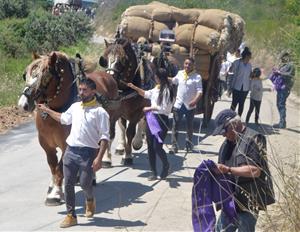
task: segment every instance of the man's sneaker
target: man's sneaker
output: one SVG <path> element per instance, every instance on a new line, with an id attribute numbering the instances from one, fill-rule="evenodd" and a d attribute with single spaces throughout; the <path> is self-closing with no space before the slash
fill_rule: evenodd
<path id="1" fill-rule="evenodd" d="M 72 214 L 67 214 L 67 215 L 63 221 L 61 222 L 60 227 L 61 228 L 67 228 L 72 226 L 77 225 L 77 218 L 71 215 Z"/>
<path id="2" fill-rule="evenodd" d="M 186 144 L 186 151 L 188 152 L 193 151 L 193 144 L 192 143 L 187 141 Z"/>
<path id="3" fill-rule="evenodd" d="M 169 154 L 175 154 L 179 151 L 178 150 L 177 146 L 171 146 L 173 147 L 169 150 Z"/>
<path id="4" fill-rule="evenodd" d="M 92 218 L 95 212 L 96 206 L 96 202 L 95 197 L 94 199 L 90 201 L 86 201 L 86 211 L 85 216 L 88 218 Z"/>
<path id="5" fill-rule="evenodd" d="M 147 179 L 149 180 L 147 181 L 153 181 L 157 180 L 157 175 L 152 173 Z"/>
<path id="6" fill-rule="evenodd" d="M 273 126 L 274 128 L 278 128 L 282 129 L 286 128 L 286 124 L 284 123 L 277 123 L 279 124 L 274 124 Z"/>

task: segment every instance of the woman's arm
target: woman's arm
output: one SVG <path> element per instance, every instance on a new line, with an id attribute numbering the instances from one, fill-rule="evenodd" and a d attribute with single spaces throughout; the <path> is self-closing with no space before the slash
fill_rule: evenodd
<path id="1" fill-rule="evenodd" d="M 145 91 L 142 89 L 136 86 L 132 83 L 127 83 L 127 86 L 131 88 L 137 92 L 137 93 L 143 97 L 145 96 Z"/>

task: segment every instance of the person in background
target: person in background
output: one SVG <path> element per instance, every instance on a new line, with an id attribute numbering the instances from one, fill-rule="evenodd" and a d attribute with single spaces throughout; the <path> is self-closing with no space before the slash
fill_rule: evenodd
<path id="1" fill-rule="evenodd" d="M 266 206 L 275 202 L 273 184 L 267 163 L 266 154 L 266 140 L 265 136 L 250 128 L 248 128 L 242 123 L 239 115 L 234 111 L 230 109 L 226 109 L 218 113 L 215 119 L 216 125 L 213 135 L 222 135 L 226 138 L 221 147 L 219 153 L 217 168 L 216 173 L 227 174 L 232 177 L 235 186 L 234 195 L 235 206 L 237 213 L 237 221 L 234 223 L 230 223 L 226 215 L 226 211 L 222 210 L 217 222 L 216 229 L 217 232 L 226 231 L 241 231 L 254 232 L 258 216 L 259 210 L 266 210 Z"/>
<path id="2" fill-rule="evenodd" d="M 198 101 L 201 99 L 203 91 L 202 88 L 202 79 L 200 75 L 194 71 L 194 63 L 195 63 L 193 58 L 186 58 L 184 62 L 184 70 L 180 70 L 174 78 L 170 78 L 173 84 L 178 86 L 177 91 L 176 100 L 174 104 L 173 111 L 172 139 L 171 140 L 172 144 L 172 148 L 171 153 L 176 153 L 178 150 L 178 145 L 177 141 L 178 137 L 178 131 L 179 125 L 184 114 L 186 118 L 187 127 L 186 148 L 187 151 L 193 151 L 193 145 L 192 141 L 193 135 L 193 123 L 195 111 Z"/>
<path id="3" fill-rule="evenodd" d="M 83 190 L 86 200 L 86 207 L 85 216 L 89 218 L 93 217 L 96 206 L 96 201 L 93 194 L 93 188 L 92 184 L 94 172 L 98 171 L 102 166 L 102 159 L 108 145 L 109 137 L 109 114 L 97 103 L 95 95 L 96 93 L 96 86 L 95 82 L 89 79 L 84 79 L 79 82 L 79 86 L 78 90 L 81 101 L 72 104 L 66 112 L 60 113 L 53 110 L 42 104 L 37 105 L 39 110 L 46 113 L 55 120 L 65 125 L 72 125 L 70 134 L 66 141 L 68 145 L 65 151 L 63 159 L 64 186 L 65 190 L 65 199 L 67 211 L 67 215 L 60 225 L 61 228 L 65 228 L 73 226 L 77 224 L 77 219 L 75 209 L 75 191 L 74 187 L 77 182 L 77 175 L 79 174 L 80 185 Z"/>
<path id="4" fill-rule="evenodd" d="M 221 61 L 222 59 L 221 67 L 218 78 L 219 84 L 218 83 L 219 88 L 218 90 L 219 96 L 220 100 L 223 92 L 223 91 L 227 91 L 227 78 L 229 70 L 231 66 L 231 64 L 230 62 L 226 60 L 225 55 L 221 55 Z"/>
<path id="5" fill-rule="evenodd" d="M 258 68 L 254 68 L 251 76 L 250 91 L 250 105 L 246 118 L 246 123 L 249 123 L 249 120 L 254 109 L 255 107 L 255 124 L 258 124 L 260 108 L 263 94 L 263 90 L 262 79 L 260 78 L 261 74 L 261 70 Z"/>
<path id="6" fill-rule="evenodd" d="M 242 57 L 233 63 L 230 71 L 233 73 L 230 77 L 229 84 L 229 92 L 232 92 L 232 103 L 230 108 L 234 111 L 239 104 L 238 113 L 241 116 L 243 112 L 244 106 L 244 104 L 250 88 L 250 78 L 252 71 L 252 66 L 249 62 L 251 58 L 251 53 L 248 47 L 245 47 L 242 53 Z"/>
<path id="7" fill-rule="evenodd" d="M 148 149 L 148 154 L 150 167 L 152 174 L 148 178 L 148 180 L 152 181 L 157 179 L 156 156 L 157 156 L 161 159 L 163 168 L 160 175 L 161 180 L 167 177 L 169 170 L 169 164 L 165 150 L 163 148 L 163 142 L 166 137 L 169 125 L 169 119 L 168 117 L 171 112 L 173 104 L 174 94 L 171 84 L 169 82 L 167 72 L 164 68 L 159 68 L 155 76 L 155 80 L 157 84 L 156 87 L 150 90 L 146 91 L 138 87 L 131 83 L 129 83 L 126 85 L 136 91 L 140 95 L 146 98 L 151 100 L 151 106 L 143 108 L 145 113 L 151 111 L 154 115 L 159 124 L 161 130 L 158 134 L 159 138 L 151 133 L 149 122 L 147 120 L 147 129 L 146 133 Z"/>
<path id="8" fill-rule="evenodd" d="M 288 97 L 289 96 L 294 83 L 295 69 L 295 67 L 288 52 L 283 52 L 280 58 L 281 62 L 278 69 L 275 69 L 271 78 L 270 78 L 273 83 L 275 88 L 277 92 L 277 100 L 276 98 L 277 108 L 279 113 L 280 119 L 279 123 L 274 125 L 275 128 L 286 128 L 286 101 Z"/>

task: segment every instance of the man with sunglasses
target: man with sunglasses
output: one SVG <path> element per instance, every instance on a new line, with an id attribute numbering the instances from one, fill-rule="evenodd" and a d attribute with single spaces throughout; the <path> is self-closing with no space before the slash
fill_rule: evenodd
<path id="1" fill-rule="evenodd" d="M 266 147 L 266 140 L 265 136 L 252 129 L 248 128 L 241 122 L 241 118 L 233 110 L 227 109 L 220 112 L 215 119 L 216 125 L 213 135 L 223 135 L 226 139 L 223 143 L 220 149 L 218 163 L 216 173 L 221 175 L 228 174 L 232 178 L 234 185 L 234 195 L 235 205 L 237 212 L 237 220 L 235 224 L 230 223 L 226 215 L 222 210 L 216 226 L 216 231 L 234 231 L 237 229 L 240 231 L 255 231 L 255 227 L 257 220 L 259 210 L 266 210 L 267 205 L 274 203 L 274 195 L 273 186 L 270 174 L 265 155 Z"/>

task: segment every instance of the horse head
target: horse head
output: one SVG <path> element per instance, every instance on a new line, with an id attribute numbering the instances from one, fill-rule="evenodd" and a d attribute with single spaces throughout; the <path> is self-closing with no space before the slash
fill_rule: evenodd
<path id="1" fill-rule="evenodd" d="M 35 108 L 35 104 L 44 103 L 51 107 L 55 109 L 63 107 L 61 106 L 65 104 L 65 102 L 61 100 L 64 98 L 68 100 L 70 98 L 67 94 L 71 95 L 69 91 L 65 90 L 61 92 L 64 83 L 68 82 L 69 87 L 73 86 L 71 81 L 74 77 L 73 76 L 70 64 L 68 58 L 65 54 L 58 52 L 53 52 L 48 55 L 38 56 L 40 55 L 34 55 L 32 63 L 27 66 L 23 75 L 26 84 L 21 96 L 18 102 L 19 107 L 26 111 L 32 112 Z"/>
<path id="2" fill-rule="evenodd" d="M 121 81 L 128 82 L 132 82 L 135 76 L 137 67 L 137 60 L 135 52 L 132 47 L 129 39 L 123 38 L 117 38 L 114 43 L 108 43 L 105 39 L 105 44 L 106 48 L 103 56 L 100 57 L 99 62 L 100 66 L 105 67 L 108 73 L 112 75 L 118 83 L 118 87 L 124 88 L 125 86 Z"/>

